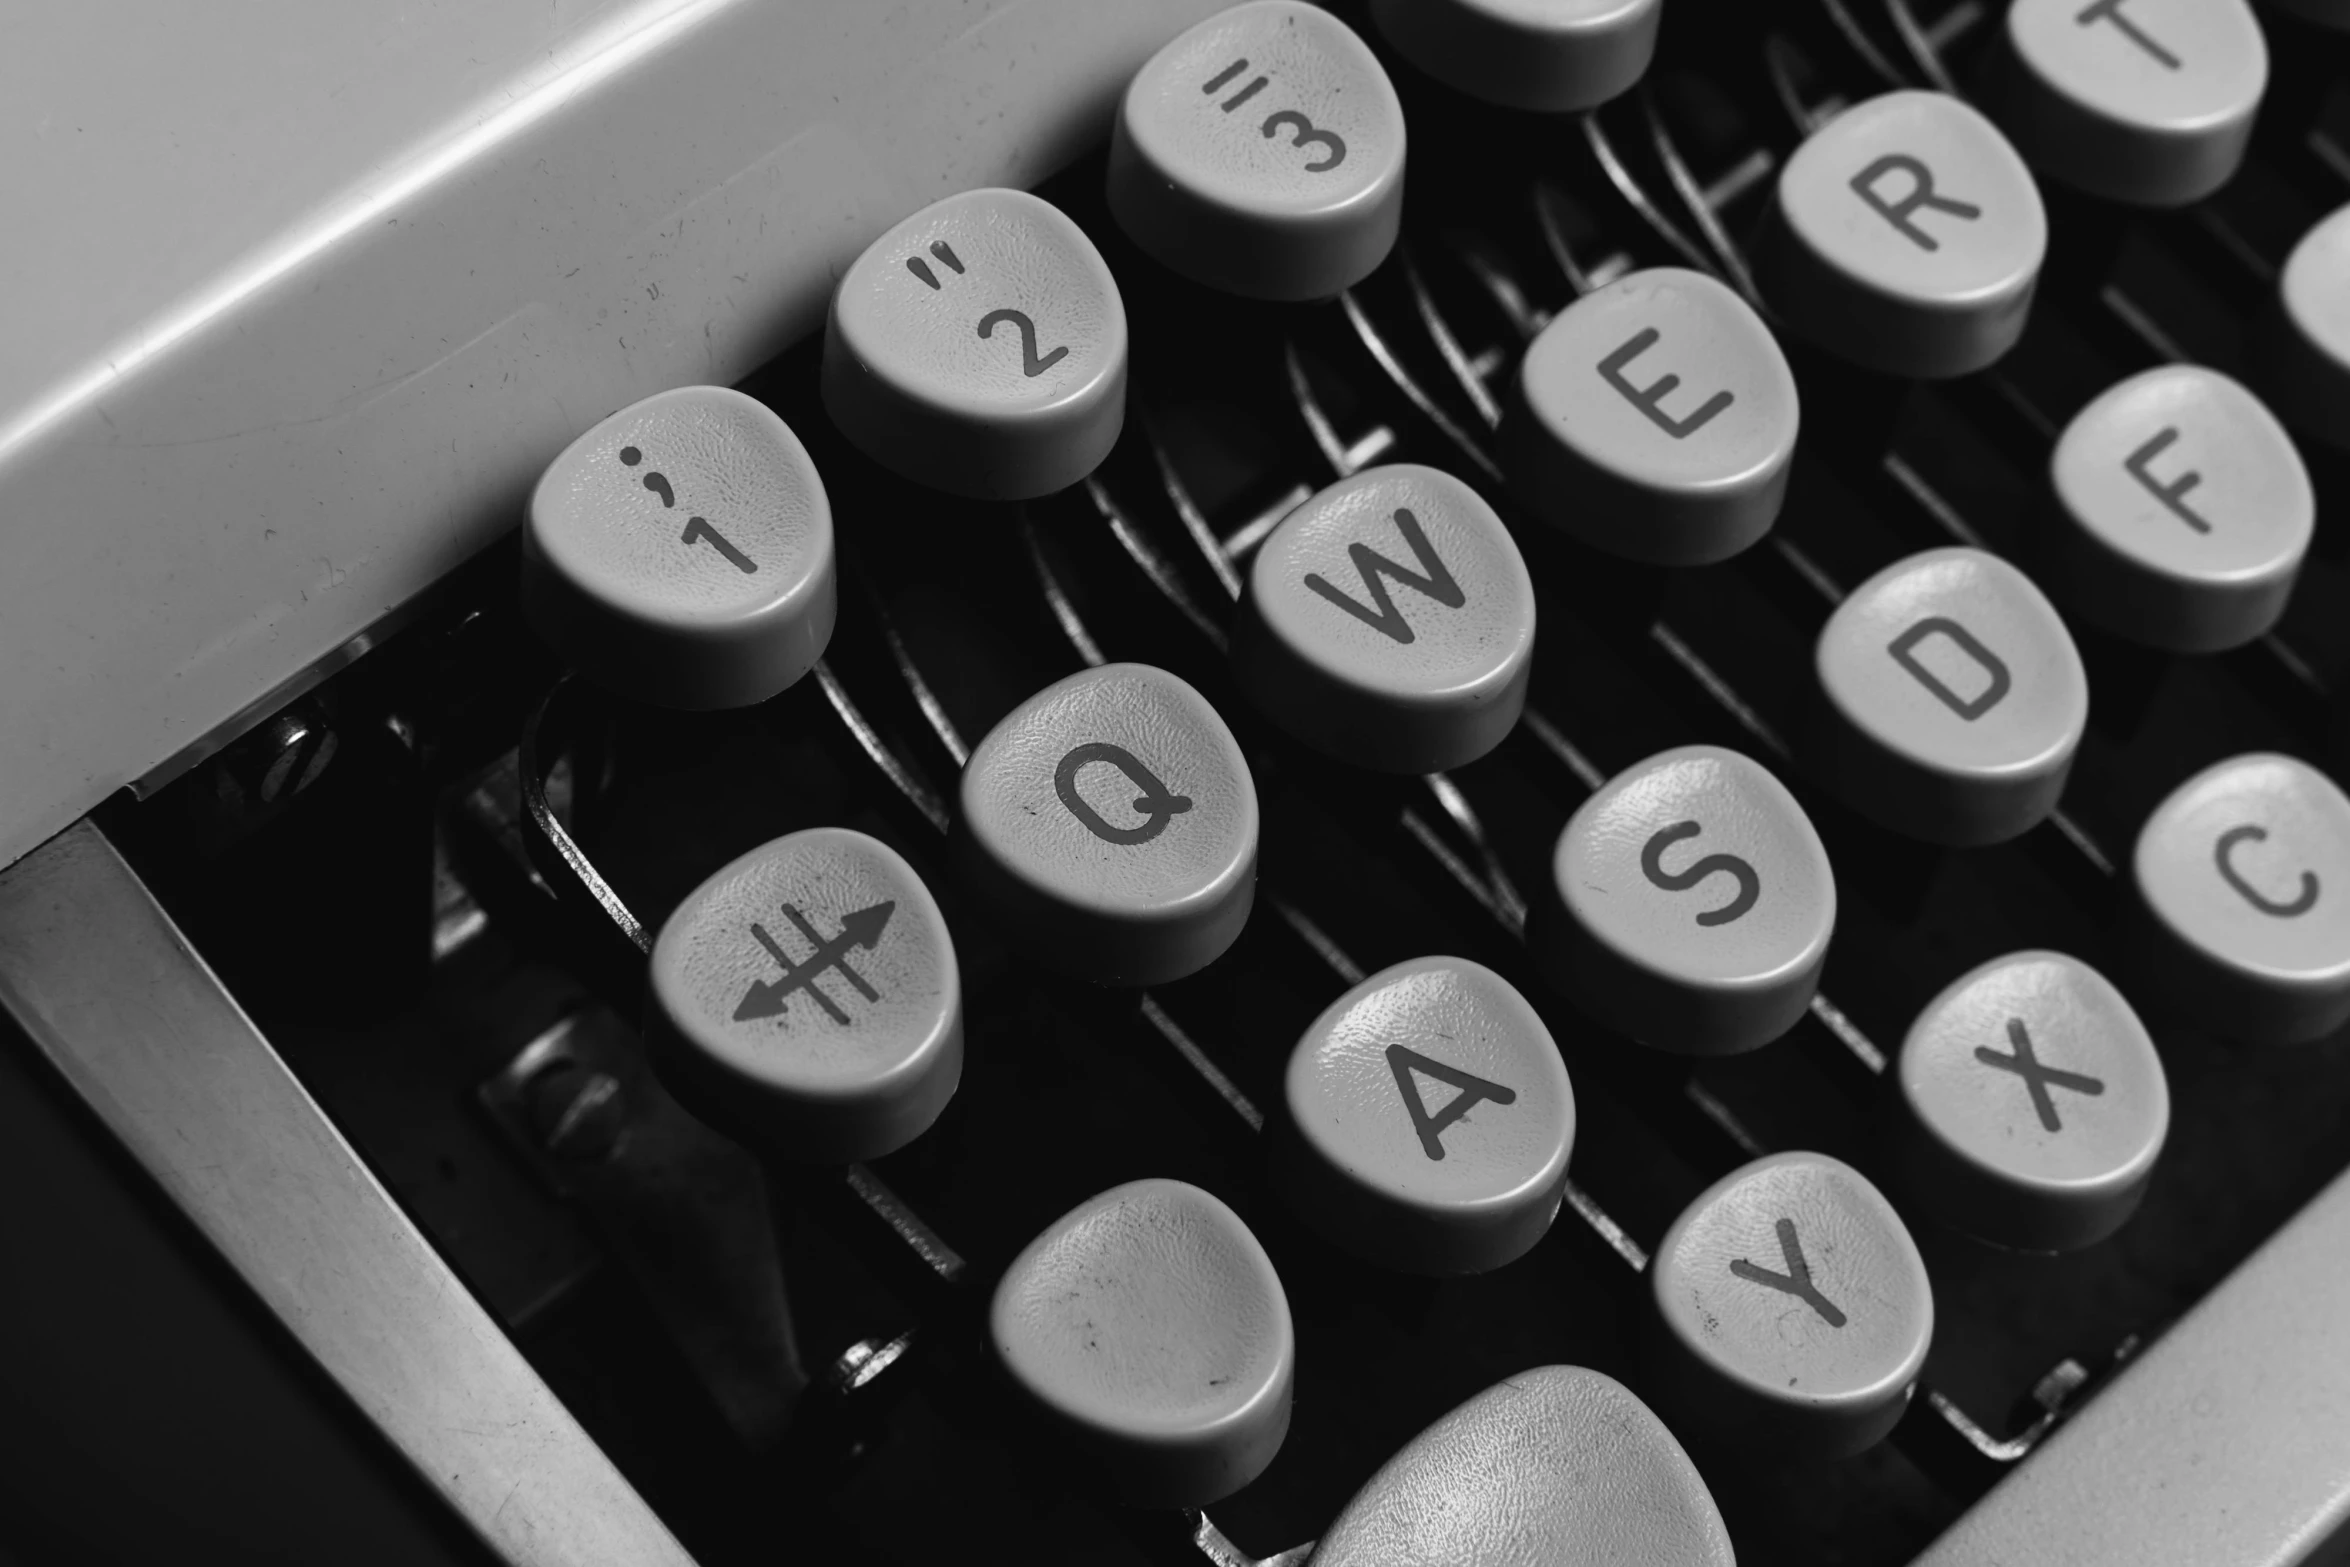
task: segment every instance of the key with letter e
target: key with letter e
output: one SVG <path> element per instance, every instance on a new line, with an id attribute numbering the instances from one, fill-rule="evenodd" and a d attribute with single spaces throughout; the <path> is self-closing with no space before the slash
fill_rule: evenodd
<path id="1" fill-rule="evenodd" d="M 1534 513 L 1609 554 L 1654 564 L 1695 565 L 1726 559 L 1758 541 L 1777 518 L 1798 433 L 1798 396 L 1793 376 L 1770 331 L 1743 298 L 1710 277 L 1674 267 L 1633 272 L 1571 303 L 1527 348 L 1501 438 L 1512 487 Z"/>

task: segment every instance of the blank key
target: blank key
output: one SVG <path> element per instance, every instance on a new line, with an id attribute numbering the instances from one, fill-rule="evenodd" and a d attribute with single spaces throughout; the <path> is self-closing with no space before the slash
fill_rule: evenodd
<path id="1" fill-rule="evenodd" d="M 2286 1043 L 2322 1037 L 2350 1017 L 2350 801 L 2325 774 L 2282 754 L 2253 754 L 2220 763 L 2187 780 L 2158 807 L 2141 830 L 2132 860 L 2137 885 L 2150 925 L 2143 953 L 2148 974 L 2210 1029 L 2245 1041 Z"/>
<path id="2" fill-rule="evenodd" d="M 1658 1332 L 1651 1333 L 1649 1359 L 1669 1417 L 1743 1447 L 1752 1458 L 1850 1455 L 1876 1443 L 1901 1416 L 1932 1339 L 1935 1306 L 1922 1259 L 1900 1218 L 1866 1177 L 1832 1157 L 1797 1151 L 1757 1160 L 1721 1180 L 1692 1203 L 1668 1231 L 1648 1270 Z"/>
<path id="3" fill-rule="evenodd" d="M 2343 206 L 2311 228 L 2291 251 L 2269 310 L 2256 332 L 2254 347 L 2258 383 L 2285 422 L 2343 451 L 2350 451 L 2350 206 Z"/>
<path id="4" fill-rule="evenodd" d="M 1603 1373 L 1561 1364 L 1512 1374 L 1435 1422 L 1389 1459 L 1344 1508 L 1314 1550 L 1313 1567 L 1567 1567 L 1732 1567 L 1734 1555 L 1727 1529 L 1699 1472 L 1672 1434 L 1634 1393 Z"/>
<path id="5" fill-rule="evenodd" d="M 1432 957 L 1400 963 L 1352 987 L 1307 1028 L 1290 1056 L 1284 1083 L 1287 1112 L 1277 1163 L 1284 1193 L 1307 1221 L 1338 1244 L 1385 1266 L 1432 1275 L 1488 1271 L 1522 1256 L 1546 1234 L 1561 1204 L 1575 1124 L 1574 1099 L 1565 1067 L 1548 1030 L 1518 991 L 1494 972 L 1464 958 Z"/>
<path id="6" fill-rule="evenodd" d="M 1113 447 L 1123 424 L 1129 341 L 1122 298 L 1106 264 L 1084 233 L 1055 207 L 1023 190 L 979 189 L 948 197 L 908 217 L 872 244 L 841 279 L 828 317 L 821 374 L 824 407 L 842 432 L 871 458 L 918 483 L 978 499 L 1021 499 L 1057 492 L 1087 475 Z"/>
<path id="7" fill-rule="evenodd" d="M 997 910 L 1002 937 L 1049 968 L 1094 982 L 1145 985 L 1176 979 L 1211 963 L 1239 936 L 1253 903 L 1259 816 L 1253 780 L 1236 740 L 1210 704 L 1187 682 L 1148 665 L 1113 664 L 1081 672 L 1042 690 L 1000 721 L 973 751 L 962 778 L 959 844 L 966 873 Z"/>
<path id="8" fill-rule="evenodd" d="M 2177 652 L 2211 652 L 2242 645 L 2269 631 L 2285 610 L 2314 531 L 2316 499 L 2307 473 L 2286 431 L 2251 392 L 2226 376 L 2197 366 L 2173 365 L 2148 370 L 2110 387 L 2072 419 L 2053 453 L 2050 478 L 2064 521 L 2057 548 L 2068 604 L 2087 620 L 2134 641 Z"/>
<path id="9" fill-rule="evenodd" d="M 2226 183 L 2243 159 L 2268 76 L 2267 49 L 2259 24 L 2246 0 L 2015 0 L 1993 47 L 1984 85 L 1988 108 L 2036 169 L 2090 194 L 2139 205 L 2169 207 L 2197 201 Z"/>
<path id="10" fill-rule="evenodd" d="M 1815 666 L 1825 699 L 1822 728 L 1813 747 L 1848 803 L 1889 827 L 1929 842 L 1962 846 L 2004 841 L 2030 829 L 2055 808 L 2088 718 L 2088 681 L 2078 653 L 2056 610 L 2022 572 L 1983 551 L 1951 547 L 1909 557 L 1861 585 L 1832 614 L 1815 647 Z"/>
<path id="11" fill-rule="evenodd" d="M 1784 165 L 1756 257 L 1765 294 L 1797 329 L 1833 353 L 1872 370 L 1921 378 L 1957 377 L 2001 358 L 2022 333 L 2047 245 L 2047 219 L 2031 175 L 2013 147 L 1988 119 L 1958 98 L 1904 89 L 1861 102 L 1814 132 Z"/>
<path id="12" fill-rule="evenodd" d="M 824 484 L 800 440 L 767 406 L 725 387 L 685 387 L 656 395 L 613 414 L 584 433 L 551 463 L 533 493 L 524 534 L 521 601 L 532 626 L 586 678 L 633 701 L 686 710 L 734 708 L 762 702 L 800 679 L 824 652 L 835 624 L 836 594 L 832 515 Z"/>
<path id="13" fill-rule="evenodd" d="M 1235 668 L 1254 701 L 1283 728 L 1311 747 L 1357 765 L 1389 772 L 1424 773 L 1463 765 L 1492 750 L 1512 731 L 1523 711 L 1537 623 L 1534 589 L 1526 564 L 1503 522 L 1469 485 L 1441 470 L 1403 463 L 1367 469 L 1316 494 L 1282 520 L 1255 556 L 1233 642 Z"/>
<path id="14" fill-rule="evenodd" d="M 1802 1016 L 1813 996 L 1834 928 L 1838 899 L 1826 851 L 1800 804 L 1766 769 L 1735 751 L 1692 745 L 1658 754 L 1620 773 L 1580 808 L 1560 836 L 1552 861 L 1552 890 L 1536 913 L 1532 936 L 1552 977 L 1589 1012 L 1644 1043 L 1675 1052 L 1715 1055 L 1754 1049 L 1780 1036 Z"/>
<path id="15" fill-rule="evenodd" d="M 872 1159 L 897 1149 L 928 1129 L 957 1091 L 963 1058 L 962 1008 L 956 952 L 937 905 L 918 875 L 893 849 L 861 833 L 828 826 L 787 835 L 734 860 L 689 894 L 663 923 L 651 956 L 645 1029 L 648 1053 L 663 1076 L 705 1118 L 740 1131 L 781 1158 L 826 1164 Z"/>
<path id="16" fill-rule="evenodd" d="M 1903 1041 L 1895 1076 L 1908 1115 L 1890 1152 L 1908 1198 L 1955 1228 L 2003 1246 L 2034 1251 L 2064 1251 L 2092 1244 L 2115 1232 L 2136 1209 L 2168 1132 L 2169 1100 L 2166 1078 L 2151 1038 L 2122 993 L 2090 966 L 2064 954 L 2030 950 L 1995 959 L 1956 979 L 1923 1009 Z"/>
<path id="17" fill-rule="evenodd" d="M 1761 539 L 1778 516 L 1797 439 L 1799 411 L 1796 383 L 1773 335 L 1744 299 L 1715 279 L 1683 268 L 1636 271 L 1573 302 L 1528 347 L 1502 440 L 1513 487 L 1531 510 L 1594 547 L 1624 558 L 1665 565 L 1702 565 L 1734 555 Z"/>
<path id="18" fill-rule="evenodd" d="M 1378 28 L 1402 55 L 1431 76 L 1459 90 L 1502 107 L 1553 113 L 1590 109 L 1628 90 L 1645 74 L 1654 52 L 1664 0 L 1374 0 L 1371 13 Z"/>
<path id="19" fill-rule="evenodd" d="M 1041 1233 L 1008 1267 L 992 1299 L 991 1328 L 996 1352 L 1012 1379 L 1067 1429 L 1085 1460 L 1099 1467 L 1121 1499 L 1145 1506 L 1195 1506 L 1224 1497 L 1254 1479 L 1277 1454 L 1288 1429 L 1296 1354 L 1289 1304 L 1271 1261 L 1244 1222 L 1214 1195 L 1176 1180 L 1150 1179 L 1119 1186 L 1080 1205 Z"/>
<path id="20" fill-rule="evenodd" d="M 1178 273 L 1232 294 L 1267 300 L 1306 300 L 1330 296 L 1370 275 L 1393 247 L 1402 212 L 1406 140 L 1401 106 L 1376 56 L 1346 24 L 1318 7 L 1282 0 L 1256 0 L 1221 12 L 1176 38 L 1141 68 L 1126 92 L 1113 133 L 1108 172 L 1108 203 L 1119 224 L 1141 248 Z"/>

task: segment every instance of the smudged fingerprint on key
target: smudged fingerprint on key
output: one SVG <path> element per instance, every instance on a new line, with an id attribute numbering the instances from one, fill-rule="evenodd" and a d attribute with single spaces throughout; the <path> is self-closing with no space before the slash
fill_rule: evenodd
<path id="1" fill-rule="evenodd" d="M 680 540 L 689 545 L 706 542 L 710 544 L 743 573 L 756 574 L 757 564 L 725 538 L 706 518 L 697 515 L 689 518 Z M 673 486 L 667 477 L 658 471 L 650 471 L 643 478 L 644 487 L 661 498 L 665 509 L 674 509 L 676 502 Z M 624 466 L 634 468 L 643 461 L 643 453 L 637 446 L 624 446 L 617 455 Z"/>

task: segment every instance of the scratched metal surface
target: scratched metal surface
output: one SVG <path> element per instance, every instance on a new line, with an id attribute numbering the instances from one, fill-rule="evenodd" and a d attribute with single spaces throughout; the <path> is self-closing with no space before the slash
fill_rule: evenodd
<path id="1" fill-rule="evenodd" d="M 677 722 L 580 703 L 581 723 L 617 726 L 608 781 L 573 804 L 578 845 L 637 919 L 653 924 L 706 874 L 764 838 L 819 821 L 859 826 L 897 845 L 938 893 L 964 964 L 970 1033 L 964 1088 L 934 1132 L 871 1170 L 964 1261 L 961 1283 L 902 1284 L 852 1258 L 859 1240 L 813 1219 L 787 1241 L 806 1332 L 928 1335 L 891 1377 L 903 1389 L 857 1459 L 800 1473 L 741 1458 L 685 1414 L 622 1297 L 589 1284 L 518 1336 L 706 1562 L 764 1559 L 796 1538 L 814 1560 L 935 1561 L 985 1535 L 1036 1561 L 1202 1560 L 1181 1523 L 1103 1507 L 1009 1407 L 962 1335 L 1002 1266 L 1060 1213 L 1122 1180 L 1173 1176 L 1215 1191 L 1256 1228 L 1289 1290 L 1299 1344 L 1296 1422 L 1258 1482 L 1209 1512 L 1239 1553 L 1258 1559 L 1311 1540 L 1382 1461 L 1430 1422 L 1508 1372 L 1559 1360 L 1600 1368 L 1638 1390 L 1639 1265 L 1690 1199 L 1758 1151 L 1807 1148 L 1880 1169 L 1883 1056 L 1947 981 L 1999 953 L 2048 946 L 2124 977 L 2116 869 L 2153 802 L 2203 764 L 2257 747 L 2328 761 L 2329 712 L 2350 660 L 2343 539 L 2323 531 L 2294 610 L 2273 639 L 2216 659 L 2155 658 L 2075 627 L 2093 687 L 2090 727 L 2060 819 L 1992 850 L 1933 853 L 1863 823 L 1786 756 L 1811 696 L 1811 640 L 1842 592 L 1902 555 L 1961 540 L 2021 552 L 2052 436 L 2074 409 L 2121 375 L 2180 354 L 2231 369 L 2241 329 L 2299 229 L 2350 194 L 2350 159 L 2316 130 L 2346 120 L 2283 54 L 2269 119 L 2244 177 L 2203 207 L 2119 226 L 2055 196 L 2053 262 L 2024 344 L 1994 371 L 1905 396 L 1797 353 L 1806 429 L 1784 517 L 1766 542 L 1725 565 L 1665 574 L 1604 561 L 1528 524 L 1499 492 L 1491 439 L 1508 368 L 1548 312 L 1632 266 L 1676 263 L 1744 282 L 1740 247 L 1777 163 L 1828 105 L 1964 67 L 1984 12 L 1818 0 L 1698 11 L 1683 0 L 1646 88 L 1593 117 L 1541 128 L 1476 109 L 1395 68 L 1415 141 L 1406 239 L 1382 271 L 1343 299 L 1303 308 L 1239 306 L 1180 283 L 1126 244 L 1101 210 L 1098 157 L 1042 189 L 1096 239 L 1126 294 L 1136 357 L 1126 436 L 1093 481 L 1039 504 L 984 507 L 911 490 L 845 446 L 817 406 L 813 344 L 742 383 L 805 438 L 831 489 L 843 547 L 842 621 L 823 674 L 752 715 Z M 1694 1448 L 1745 1560 L 1905 1562 L 2030 1445 L 2037 1387 L 2069 1359 L 2091 1374 L 2181 1311 L 2350 1159 L 2350 1043 L 2250 1052 L 2150 1013 L 2177 1113 L 2143 1210 L 2116 1239 L 2061 1259 L 1997 1253 L 1909 1215 L 1935 1287 L 1936 1335 L 1919 1396 L 1889 1443 L 1857 1459 L 1782 1469 L 1754 1451 Z M 1235 728 L 1261 795 L 1262 882 L 1246 934 L 1206 972 L 1137 996 L 1052 982 L 1010 956 L 953 882 L 941 835 L 960 764 L 992 723 L 1042 686 L 1092 663 L 1154 662 L 1197 686 Z M 1535 1252 L 1491 1276 L 1436 1282 L 1390 1277 L 1339 1255 L 1286 1219 L 1264 1189 L 1259 1128 L 1298 1032 L 1361 975 L 1434 951 L 1475 958 L 1511 978 L 1542 1012 L 1572 1072 L 1580 1115 L 1568 1209 Z M 1373 461 L 1427 462 L 1477 486 L 1516 528 L 1541 596 L 1528 718 L 1501 750 L 1447 777 L 1379 780 L 1319 761 L 1254 717 L 1223 649 L 1250 549 L 1296 500 Z M 1605 776 L 1661 749 L 1701 741 L 1745 750 L 1794 788 L 1836 864 L 1842 912 L 1819 1003 L 1789 1037 L 1752 1056 L 1691 1065 L 1614 1038 L 1548 992 L 1520 935 L 1559 828 Z M 367 1110 L 365 1060 L 401 1049 L 307 1026 L 289 1048 L 373 1158 L 394 1159 L 404 1129 Z M 536 972 L 631 1008 L 633 976 L 528 904 L 492 922 L 526 935 Z M 512 616 L 494 572 L 476 603 L 490 624 Z M 455 1216 L 435 1231 L 455 1253 L 483 1245 Z M 2321 496 L 2349 496 L 2339 469 L 2319 466 Z"/>

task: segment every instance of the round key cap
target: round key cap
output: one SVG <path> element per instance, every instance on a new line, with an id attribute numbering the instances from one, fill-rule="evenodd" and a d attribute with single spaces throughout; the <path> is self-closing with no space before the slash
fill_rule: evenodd
<path id="1" fill-rule="evenodd" d="M 1573 302 L 1535 339 L 1520 365 L 1519 392 L 1501 437 L 1513 487 L 1533 511 L 1596 548 L 1629 559 L 1663 565 L 1701 565 L 1734 556 L 1762 538 L 1779 514 L 1800 420 L 1795 380 L 1770 331 L 1743 298 L 1711 277 L 1675 267 L 1633 272 Z"/>
<path id="2" fill-rule="evenodd" d="M 1540 1564 L 1604 1564 L 1608 1567 L 1733 1567 L 1734 1553 L 1726 1527 L 1696 1467 L 1662 1422 L 1629 1390 L 1600 1372 L 1564 1365 L 1536 1368 L 1507 1378 L 1431 1425 L 1391 1458 L 1352 1499 L 1314 1549 L 1313 1567 L 1535 1567 Z"/>
<path id="3" fill-rule="evenodd" d="M 2172 207 L 2197 201 L 2226 183 L 2242 160 L 2267 80 L 2268 56 L 2260 26 L 2246 0 L 2013 0 L 1986 69 L 1985 105 L 2034 168 L 2092 195 L 2145 206 Z"/>
<path id="4" fill-rule="evenodd" d="M 1790 323 L 1827 350 L 1866 368 L 1924 379 L 1962 375 L 1994 363 L 2021 336 L 2047 243 L 2046 214 L 2027 168 L 1999 131 L 1975 109 L 1948 95 L 1904 89 L 1853 106 L 1808 137 L 1782 169 L 1768 227 L 1756 251 L 1764 291 Z"/>
<path id="5" fill-rule="evenodd" d="M 2280 280 L 2278 294 L 2256 332 L 2254 346 L 2260 386 L 2273 407 L 2291 425 L 2343 451 L 2350 452 L 2350 204 L 2312 226 L 2291 252 Z"/>
<path id="6" fill-rule="evenodd" d="M 1549 1032 L 1522 996 L 1502 977 L 1466 959 L 1429 957 L 1398 964 L 1349 989 L 1307 1029 L 1290 1057 L 1285 1081 L 1288 1122 L 1278 1140 L 1277 1169 L 1283 1192 L 1303 1216 L 1331 1240 L 1375 1262 L 1414 1273 L 1453 1274 L 1491 1270 L 1524 1255 L 1548 1231 L 1562 1200 L 1576 1114 L 1568 1075 Z"/>
<path id="7" fill-rule="evenodd" d="M 1579 809 L 1560 836 L 1552 861 L 1553 896 L 1538 910 L 1532 937 L 1551 974 L 1587 1011 L 1643 1043 L 1680 1053 L 1719 1055 L 1754 1049 L 1785 1033 L 1809 1006 L 1833 931 L 1837 896 L 1826 850 L 1798 802 L 1766 769 L 1734 751 L 1691 745 L 1662 753 L 1620 773 Z"/>
<path id="8" fill-rule="evenodd" d="M 2282 755 L 2252 754 L 2221 762 L 2185 782 L 2148 818 L 2132 859 L 2138 890 L 2151 924 L 2144 959 L 2148 975 L 2215 1032 L 2258 1043 L 2287 1043 L 2323 1037 L 2350 1018 L 2350 802 L 2332 781 L 2304 763 Z"/>
<path id="9" fill-rule="evenodd" d="M 547 469 L 532 496 L 523 542 L 522 605 L 533 627 L 584 676 L 627 699 L 695 711 L 759 704 L 797 681 L 823 654 L 835 624 L 836 590 L 831 511 L 823 483 L 800 441 L 768 407 L 731 389 L 703 386 L 663 392 L 611 415 L 574 441 Z"/>
<path id="10" fill-rule="evenodd" d="M 1308 300 L 1333 295 L 1375 271 L 1395 241 L 1402 209 L 1405 137 L 1401 106 L 1378 60 L 1352 30 L 1325 10 L 1290 0 L 1252 0 L 1211 17 L 1173 40 L 1141 68 L 1128 88 L 1113 134 L 1108 170 L 1108 203 L 1115 218 L 1136 243 L 1174 271 L 1227 293 L 1267 300 Z"/>
<path id="11" fill-rule="evenodd" d="M 1843 601 L 1823 629 L 1815 650 L 1815 666 L 1826 699 L 1824 732 L 1814 744 L 1839 789 L 1854 808 L 1893 829 L 1930 842 L 1963 847 L 2002 841 L 2027 831 L 2054 810 L 2087 720 L 2086 672 L 2063 622 L 2036 586 L 2012 565 L 1978 550 L 1950 547 L 1913 556 L 1882 571 Z"/>
<path id="12" fill-rule="evenodd" d="M 1128 349 L 1126 319 L 1117 283 L 1092 243 L 1060 210 L 1024 191 L 980 188 L 940 200 L 898 224 L 858 257 L 835 292 L 827 325 L 821 383 L 824 406 L 843 433 L 876 461 L 919 483 L 981 499 L 1025 499 L 1058 491 L 1089 474 L 1114 445 L 1123 425 Z"/>
<path id="13" fill-rule="evenodd" d="M 1649 1341 L 1658 1396 L 1668 1415 L 1750 1447 L 1757 1458 L 1850 1455 L 1878 1442 L 1900 1417 L 1930 1345 L 1934 1313 L 1930 1284 L 1920 1254 L 1898 1215 L 1865 1176 L 1824 1154 L 1790 1152 L 1759 1159 L 1715 1183 L 1674 1222 L 1652 1260 L 1648 1273 L 1659 1326 Z"/>
<path id="14" fill-rule="evenodd" d="M 665 1080 L 706 1119 L 747 1132 L 784 1158 L 840 1164 L 879 1157 L 908 1143 L 933 1123 L 957 1090 L 964 1054 L 957 956 L 939 909 L 919 877 L 895 851 L 862 833 L 828 826 L 789 834 L 732 861 L 688 895 L 663 924 L 651 954 L 646 1028 L 647 1052 Z"/>
<path id="15" fill-rule="evenodd" d="M 1372 0 L 1374 23 L 1397 51 L 1426 73 L 1461 91 L 1506 108 L 1558 113 L 1594 108 L 1628 90 L 1645 74 L 1654 51 L 1663 0 Z"/>
<path id="16" fill-rule="evenodd" d="M 1264 711 L 1299 740 L 1341 760 L 1384 771 L 1422 773 L 1464 765 L 1501 743 L 1523 711 L 1537 611 L 1530 574 L 1505 525 L 1476 492 L 1452 475 L 1414 464 L 1368 468 L 1324 490 L 1291 512 L 1265 540 L 1254 559 L 1232 647 L 1240 682 Z"/>
<path id="17" fill-rule="evenodd" d="M 1291 1318 L 1282 1285 L 1261 1245 L 1237 1215 L 1214 1195 L 1178 1181 L 1152 1178 L 1114 1188 L 1079 1206 L 1040 1234 L 1009 1266 L 994 1295 L 990 1323 L 997 1353 L 1015 1381 L 1067 1427 L 1125 1500 L 1144 1506 L 1196 1506 L 1222 1498 L 1252 1481 L 1274 1458 L 1288 1429 L 1295 1358 Z"/>
<path id="18" fill-rule="evenodd" d="M 2284 429 L 2251 392 L 2217 372 L 2186 364 L 2154 368 L 2116 384 L 2076 415 L 2055 449 L 2050 472 L 2058 502 L 2071 526 L 2060 531 L 2058 552 L 2068 604 L 2085 618 L 2131 640 L 2176 652 L 2212 652 L 2241 645 L 2267 632 L 2283 614 L 2315 527 L 2315 498 L 2309 477 Z"/>
<path id="19" fill-rule="evenodd" d="M 1047 967 L 1095 982 L 1148 986 L 1179 978 L 1213 962 L 1239 936 L 1253 901 L 1259 815 L 1253 779 L 1237 743 L 1211 705 L 1183 680 L 1147 665 L 1113 664 L 1081 672 L 1042 690 L 1005 717 L 973 751 L 962 778 L 960 845 L 972 882 L 996 905 L 1004 938 Z"/>
<path id="20" fill-rule="evenodd" d="M 1923 1009 L 1901 1046 L 1896 1078 L 1909 1118 L 1892 1153 L 1905 1189 L 1921 1207 L 1958 1229 L 2003 1247 L 2060 1252 L 2089 1245 L 2115 1232 L 2136 1209 L 2168 1131 L 2169 1099 L 2165 1076 L 2152 1040 L 2123 995 L 2092 967 L 2059 953 L 2029 950 L 1991 961 L 1956 980 Z"/>

